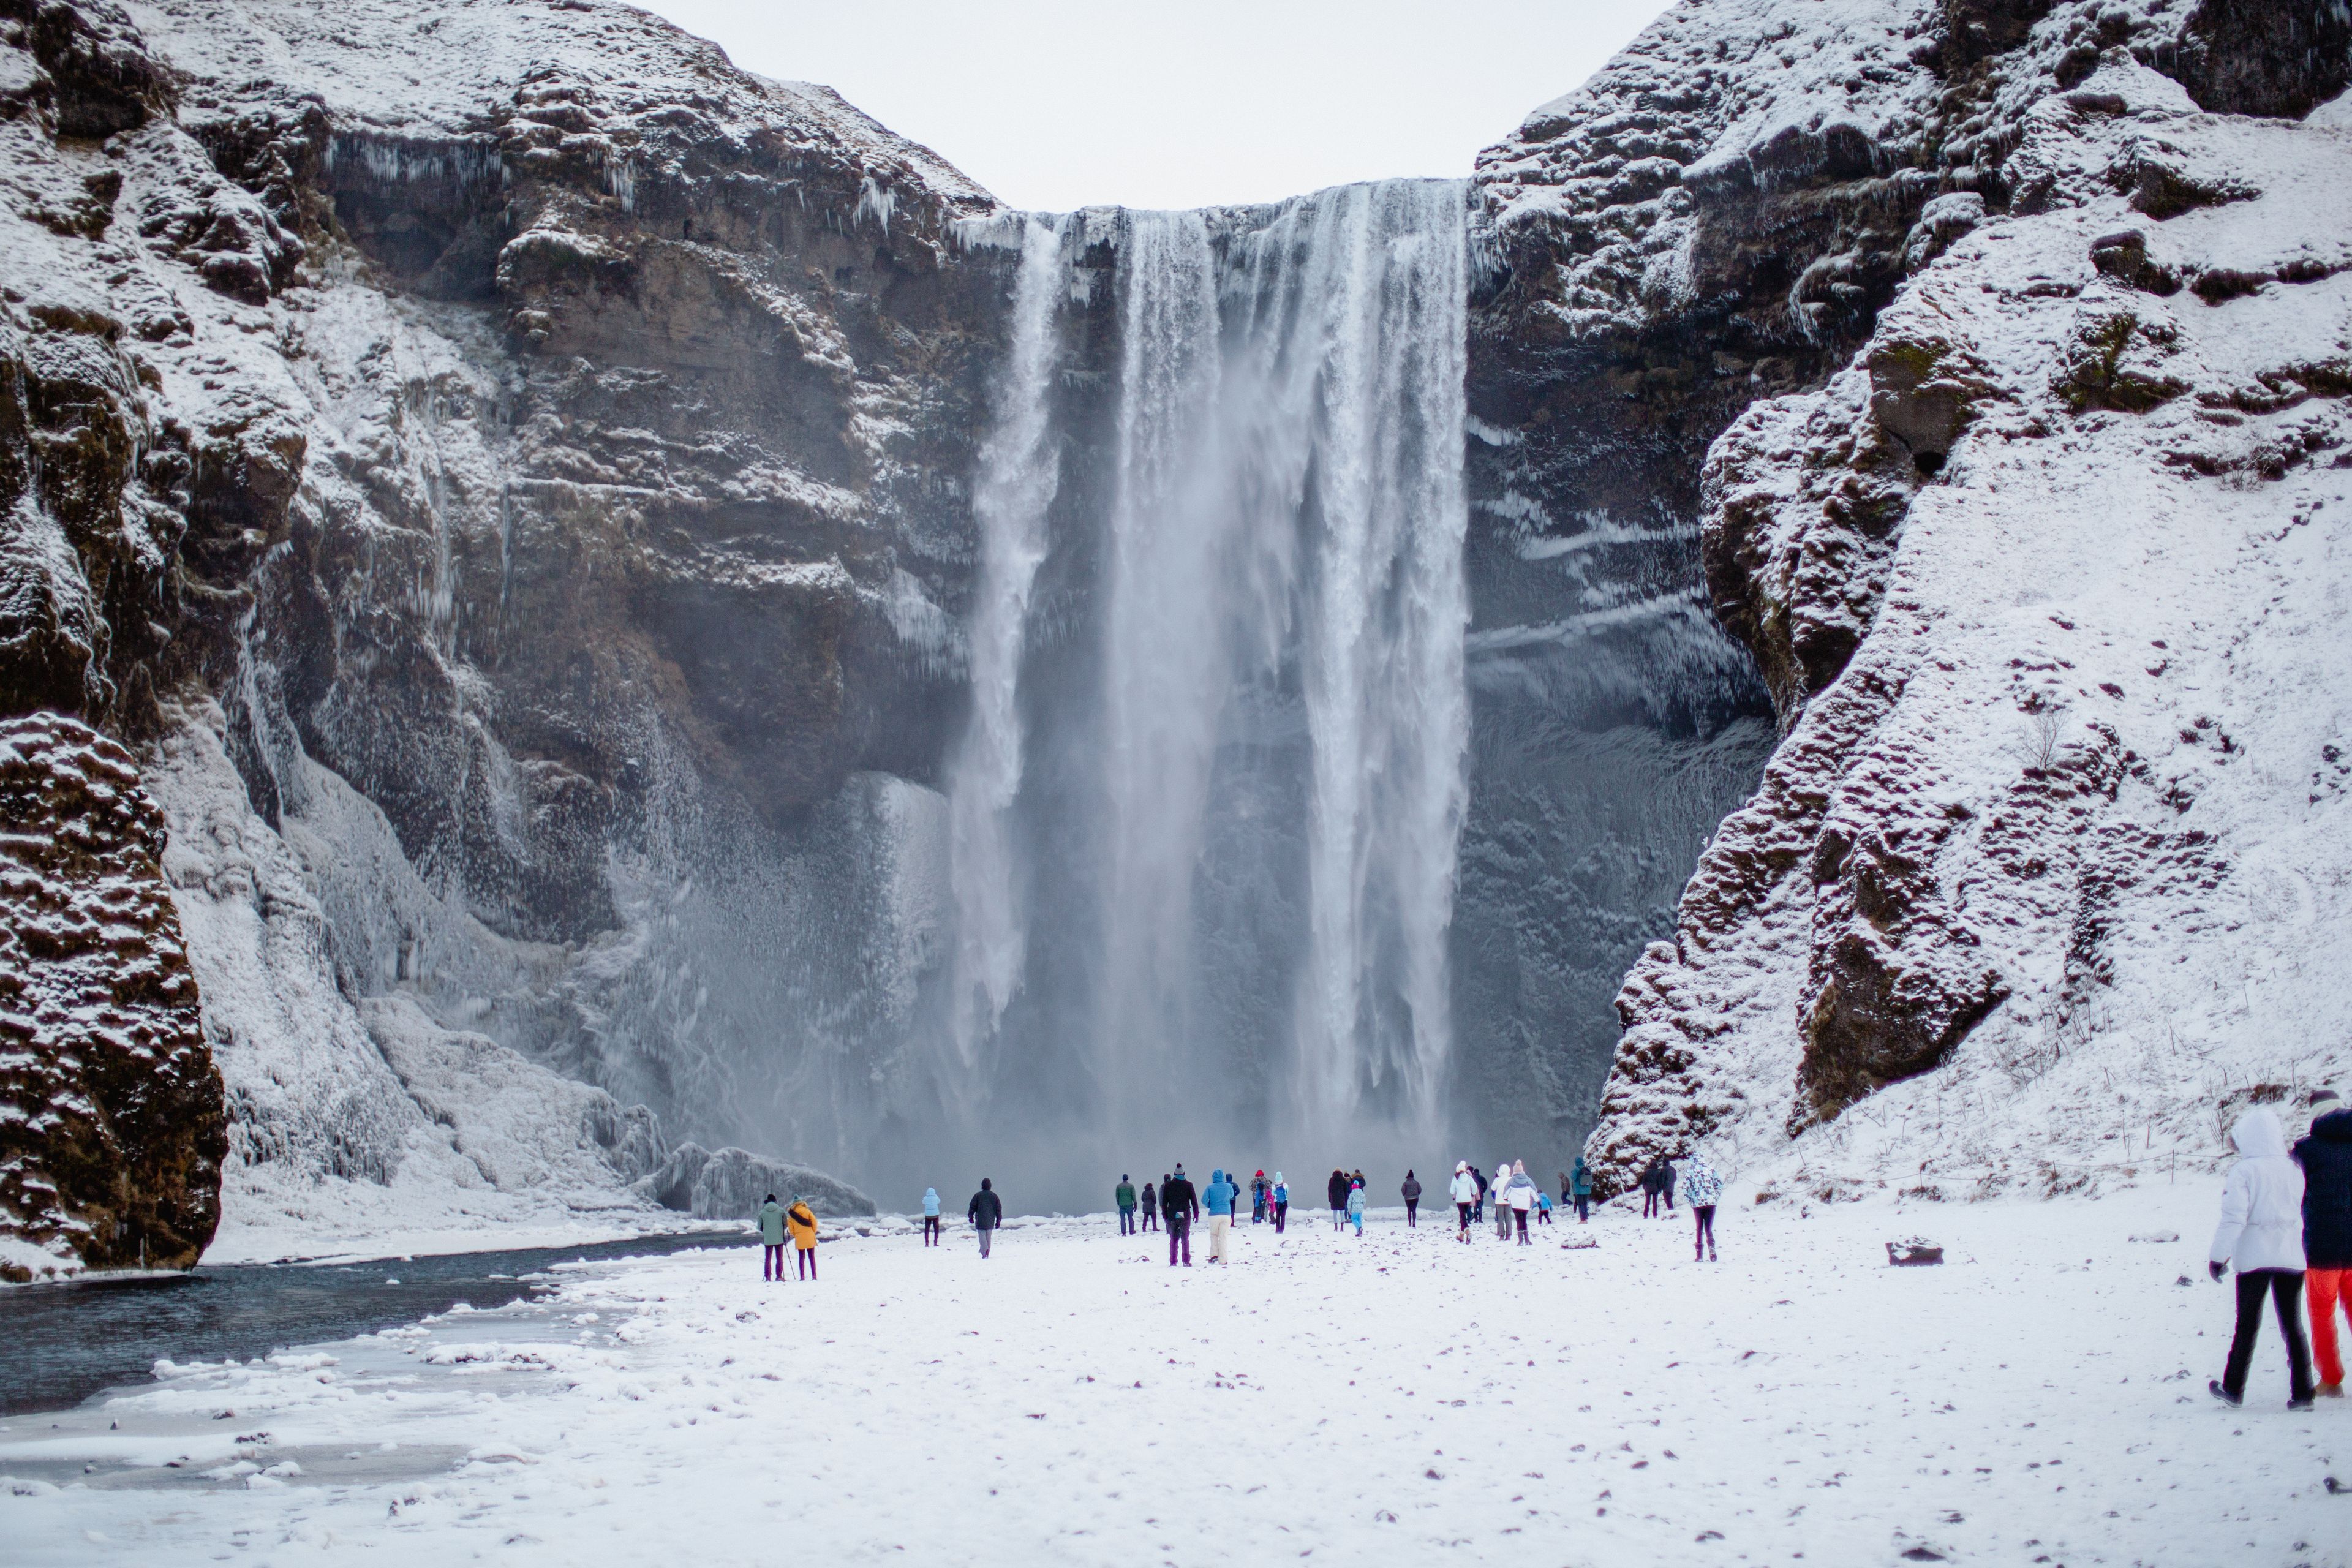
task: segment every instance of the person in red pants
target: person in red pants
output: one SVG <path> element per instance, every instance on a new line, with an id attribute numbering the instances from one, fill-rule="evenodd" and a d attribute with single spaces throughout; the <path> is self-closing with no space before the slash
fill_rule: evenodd
<path id="1" fill-rule="evenodd" d="M 2294 1146 L 2293 1156 L 2303 1168 L 2305 1183 L 2303 1215 L 2307 1265 L 2305 1278 L 2312 1344 L 2320 1396 L 2342 1397 L 2344 1369 L 2337 1344 L 2336 1318 L 2339 1304 L 2352 1318 L 2352 1113 L 2333 1089 L 2320 1089 L 2312 1096 L 2312 1107 L 2318 1112 L 2308 1134 Z"/>

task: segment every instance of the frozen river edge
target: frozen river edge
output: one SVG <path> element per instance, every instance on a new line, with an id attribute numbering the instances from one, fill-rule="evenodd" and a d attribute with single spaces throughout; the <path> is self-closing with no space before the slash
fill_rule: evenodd
<path id="1" fill-rule="evenodd" d="M 192 1366 L 73 1411 L 0 1422 L 0 1524 L 16 1563 L 303 1560 L 364 1548 L 373 1561 L 618 1559 L 768 1563 L 783 1545 L 826 1561 L 1178 1563 L 1331 1557 L 1346 1562 L 2297 1563 L 2344 1565 L 2352 1500 L 2352 1405 L 2290 1415 L 2276 1337 L 2264 1342 L 2243 1411 L 2204 1394 L 2227 1342 L 2229 1303 L 2201 1269 L 2213 1186 L 2183 1179 L 2094 1199 L 1951 1205 L 1730 1203 L 1720 1264 L 1693 1263 L 1685 1222 L 1596 1215 L 1592 1248 L 1562 1249 L 1572 1222 L 1524 1249 L 1381 1213 L 1360 1241 L 1309 1211 L 1282 1237 L 1243 1225 L 1231 1271 L 1169 1269 L 1160 1237 L 1120 1238 L 1108 1218 L 1035 1221 L 1009 1231 L 985 1263 L 958 1226 L 940 1250 L 887 1233 L 824 1247 L 820 1283 L 763 1285 L 752 1247 L 563 1268 L 550 1298 L 234 1365 Z M 1889 1268 L 1884 1244 L 1918 1233 L 1946 1247 L 1942 1268 Z"/>

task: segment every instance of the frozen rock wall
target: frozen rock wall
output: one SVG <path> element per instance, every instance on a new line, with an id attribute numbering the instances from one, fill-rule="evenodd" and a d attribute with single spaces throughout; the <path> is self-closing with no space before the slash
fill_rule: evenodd
<path id="1" fill-rule="evenodd" d="M 1598 343 L 1654 357 L 1621 391 L 1707 437 L 1696 513 L 1713 607 L 1754 653 L 1783 737 L 1754 799 L 1723 824 L 1681 900 L 1672 940 L 1647 948 L 1617 1000 L 1625 1026 L 1590 1151 L 1612 1184 L 1656 1153 L 1706 1143 L 1733 1164 L 1794 1169 L 1826 1195 L 1870 1180 L 1945 1195 L 2032 1181 L 2050 1189 L 2215 1149 L 2210 1105 L 2231 1090 L 2282 1099 L 2340 1068 L 2326 959 L 2347 928 L 2333 900 L 2335 701 L 2323 670 L 2342 636 L 2327 561 L 2341 494 L 2345 143 L 2336 104 L 2292 120 L 2346 84 L 2340 12 L 2294 5 L 2253 30 L 2228 6 L 1681 6 L 1583 93 L 1541 112 L 1484 163 L 1508 302 L 1572 359 Z M 1575 426 L 1605 467 L 1629 416 Z M 1709 357 L 1673 351 L 1695 321 Z M 2277 48 L 2293 26 L 2331 43 Z"/>

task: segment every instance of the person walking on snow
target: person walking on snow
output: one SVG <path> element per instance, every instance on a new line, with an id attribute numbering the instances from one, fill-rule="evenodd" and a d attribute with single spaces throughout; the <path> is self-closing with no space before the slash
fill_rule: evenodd
<path id="1" fill-rule="evenodd" d="M 990 1255 L 992 1232 L 1001 1226 L 1003 1214 L 1001 1198 L 993 1190 L 991 1179 L 983 1178 L 980 1187 L 968 1205 L 967 1216 L 977 1233 L 981 1258 L 986 1259 Z"/>
<path id="2" fill-rule="evenodd" d="M 795 1247 L 797 1277 L 813 1281 L 817 1278 L 815 1250 L 818 1244 L 818 1222 L 806 1199 L 798 1196 L 786 1213 L 785 1219 Z"/>
<path id="3" fill-rule="evenodd" d="M 783 1209 L 773 1193 L 767 1194 L 758 1214 L 758 1224 L 763 1249 L 763 1281 L 780 1281 L 783 1279 L 785 1228 Z"/>
<path id="4" fill-rule="evenodd" d="M 1285 1233 L 1286 1223 L 1286 1214 L 1289 1204 L 1288 1189 L 1282 1173 L 1277 1171 L 1273 1178 L 1270 1190 L 1273 1223 L 1277 1235 Z"/>
<path id="5" fill-rule="evenodd" d="M 1518 1246 L 1532 1245 L 1528 1231 L 1528 1221 L 1538 1192 L 1537 1183 L 1525 1172 L 1524 1161 L 1513 1163 L 1507 1187 L 1508 1204 Z"/>
<path id="6" fill-rule="evenodd" d="M 1348 1214 L 1358 1238 L 1362 1236 L 1366 1197 L 1365 1188 L 1360 1181 L 1351 1181 L 1348 1200 Z"/>
<path id="7" fill-rule="evenodd" d="M 1644 1196 L 1643 1218 L 1650 1218 L 1671 1214 L 1673 1206 L 1673 1190 L 1676 1176 L 1675 1166 L 1661 1153 L 1654 1157 L 1640 1180 Z"/>
<path id="8" fill-rule="evenodd" d="M 1475 1185 L 1472 1216 L 1474 1223 L 1484 1224 L 1488 1184 L 1482 1167 L 1475 1163 L 1467 1163 Z"/>
<path id="9" fill-rule="evenodd" d="M 1158 1227 L 1159 1205 L 1158 1190 L 1152 1183 L 1147 1180 L 1140 1193 L 1141 1231 L 1150 1231 Z M 1167 1178 L 1164 1173 L 1161 1181 L 1163 1185 Z"/>
<path id="10" fill-rule="evenodd" d="M 1259 1169 L 1254 1175 L 1251 1184 L 1252 1206 L 1252 1221 L 1254 1225 L 1265 1223 L 1268 1216 L 1271 1185 L 1263 1169 Z"/>
<path id="11" fill-rule="evenodd" d="M 1477 1188 L 1467 1162 L 1458 1162 L 1448 1191 L 1457 1211 L 1457 1241 L 1468 1243 L 1474 1206 L 1476 1199 Z"/>
<path id="12" fill-rule="evenodd" d="M 1589 1206 L 1593 1185 L 1591 1172 L 1585 1160 L 1580 1155 L 1574 1163 L 1574 1168 L 1567 1179 L 1567 1191 L 1571 1194 L 1580 1225 L 1589 1223 Z"/>
<path id="13" fill-rule="evenodd" d="M 2237 1270 L 2235 1330 L 2222 1378 L 2209 1383 L 2210 1393 L 2231 1405 L 2242 1405 L 2265 1296 L 2270 1298 L 2289 1352 L 2291 1410 L 2310 1408 L 2314 1393 L 2301 1311 L 2305 1258 L 2302 1242 L 2305 1173 L 2288 1155 L 2277 1114 L 2260 1105 L 2242 1114 L 2231 1132 L 2240 1157 L 2226 1177 L 2220 1221 L 2209 1252 L 2210 1278 L 2220 1282 L 2233 1263 Z"/>
<path id="14" fill-rule="evenodd" d="M 1239 1192 L 1237 1185 L 1227 1178 L 1222 1169 L 1213 1170 L 1211 1181 L 1202 1195 L 1208 1213 L 1209 1235 L 1208 1263 L 1224 1265 L 1230 1262 L 1230 1235 L 1235 1204 Z"/>
<path id="15" fill-rule="evenodd" d="M 1412 1170 L 1409 1169 L 1405 1179 L 1401 1188 L 1401 1194 L 1403 1198 L 1409 1228 L 1417 1228 L 1417 1206 L 1423 1189 Z"/>
<path id="16" fill-rule="evenodd" d="M 940 1200 L 934 1187 L 927 1187 L 922 1202 L 924 1247 L 928 1247 L 940 1245 Z"/>
<path id="17" fill-rule="evenodd" d="M 1696 1152 L 1687 1160 L 1682 1177 L 1684 1194 L 1695 1216 L 1695 1260 L 1717 1261 L 1714 1222 L 1723 1184 L 1720 1175 Z"/>
<path id="18" fill-rule="evenodd" d="M 1123 1173 L 1115 1191 L 1115 1201 L 1118 1206 L 1120 1219 L 1120 1235 L 1125 1236 L 1136 1234 L 1135 1212 L 1138 1195 L 1129 1175 Z"/>
<path id="19" fill-rule="evenodd" d="M 1181 1162 L 1172 1175 L 1163 1177 L 1160 1188 L 1160 1205 L 1170 1247 L 1170 1266 L 1176 1266 L 1181 1249 L 1183 1267 L 1191 1268 L 1190 1245 L 1191 1225 L 1199 1215 L 1199 1206 L 1193 1185 L 1185 1175 Z"/>
<path id="20" fill-rule="evenodd" d="M 2339 1303 L 2352 1317 L 2352 1109 L 2345 1109 L 2334 1089 L 2321 1089 L 2312 1096 L 2315 1116 L 2308 1134 L 2294 1146 L 2293 1155 L 2303 1170 L 2306 1186 L 2302 1205 L 2310 1328 L 2320 1395 L 2334 1398 L 2343 1395 L 2344 1369 L 2337 1346 L 2336 1319 Z"/>
<path id="21" fill-rule="evenodd" d="M 1345 1172 L 1335 1168 L 1327 1183 L 1327 1200 L 1330 1209 L 1335 1231 L 1345 1228 L 1345 1208 L 1349 1184 Z"/>
<path id="22" fill-rule="evenodd" d="M 1538 1190 L 1537 1194 L 1536 1208 L 1537 1220 L 1539 1224 L 1547 1226 L 1552 1224 L 1553 1205 L 1548 1192 Z"/>
<path id="23" fill-rule="evenodd" d="M 1507 1241 L 1511 1238 L 1513 1211 L 1508 1193 L 1509 1184 L 1512 1173 L 1509 1162 L 1506 1161 L 1498 1165 L 1489 1187 L 1489 1196 L 1494 1207 L 1497 1239 Z"/>

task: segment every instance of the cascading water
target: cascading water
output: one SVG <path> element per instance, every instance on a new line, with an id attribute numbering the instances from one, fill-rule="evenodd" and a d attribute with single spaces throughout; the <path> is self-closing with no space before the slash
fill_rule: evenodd
<path id="1" fill-rule="evenodd" d="M 1024 227 L 1007 368 L 976 491 L 982 565 L 971 620 L 973 715 L 951 779 L 957 972 L 949 1030 L 971 1080 L 950 1096 L 1021 1108 L 1026 1126 L 1062 1152 L 1054 1177 L 1195 1151 L 1294 1149 L 1300 1161 L 1412 1150 L 1434 1159 L 1450 1040 L 1445 961 L 1468 739 L 1464 568 L 1465 191 L 1458 183 L 1402 181 L 1332 189 L 1266 210 L 1089 215 Z M 1115 406 L 1055 393 L 1058 345 L 1107 327 L 1117 333 Z M 1113 310 L 1090 315 L 1080 308 L 1107 253 Z M 1069 615 L 1036 614 L 1041 575 L 1064 586 Z"/>

